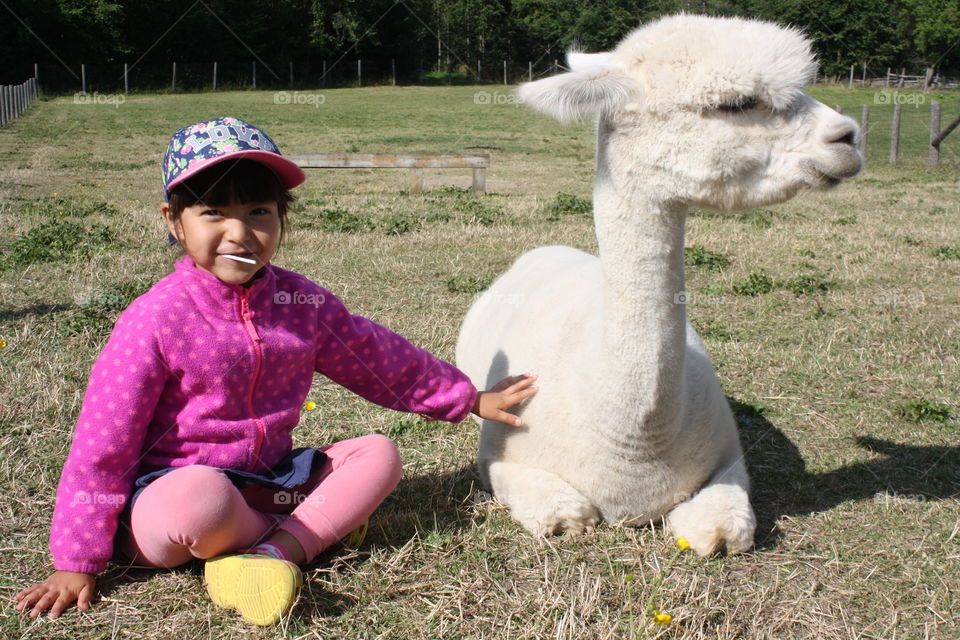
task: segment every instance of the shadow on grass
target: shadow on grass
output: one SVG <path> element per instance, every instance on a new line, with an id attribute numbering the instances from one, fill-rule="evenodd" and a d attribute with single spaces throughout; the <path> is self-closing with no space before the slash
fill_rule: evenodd
<path id="1" fill-rule="evenodd" d="M 776 522 L 782 516 L 806 515 L 831 509 L 847 501 L 869 499 L 881 492 L 922 500 L 951 498 L 960 494 L 960 447 L 942 446 L 912 446 L 865 436 L 858 437 L 849 444 L 883 456 L 866 462 L 853 464 L 825 473 L 817 474 L 809 473 L 796 445 L 752 406 L 728 398 L 739 425 L 744 452 L 752 483 L 752 501 L 758 519 L 757 548 L 769 548 L 775 544 L 780 535 Z"/>
<path id="2" fill-rule="evenodd" d="M 8 310 L 0 309 L 0 322 L 10 322 L 15 320 L 19 320 L 28 316 L 42 316 L 62 312 L 74 308 L 74 305 L 59 304 L 42 304 L 40 305 L 34 305 L 14 310 Z"/>
<path id="3" fill-rule="evenodd" d="M 423 538 L 433 535 L 455 534 L 462 529 L 470 527 L 472 522 L 469 498 L 479 486 L 473 463 L 464 463 L 439 473 L 432 473 L 404 478 L 398 487 L 372 517 L 368 545 L 385 545 L 400 548 L 416 536 Z"/>

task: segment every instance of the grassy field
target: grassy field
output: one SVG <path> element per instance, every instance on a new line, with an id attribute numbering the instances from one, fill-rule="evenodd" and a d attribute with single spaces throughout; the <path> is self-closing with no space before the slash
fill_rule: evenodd
<path id="1" fill-rule="evenodd" d="M 885 162 L 889 120 L 874 108 L 869 167 L 860 177 L 828 193 L 806 194 L 781 206 L 734 214 L 693 213 L 688 223 L 690 315 L 705 341 L 740 423 L 759 521 L 756 550 L 738 557 L 675 556 L 672 542 L 661 529 L 605 527 L 578 539 L 533 540 L 480 490 L 472 465 L 478 437 L 476 424 L 429 423 L 368 404 L 318 376 L 311 397 L 320 407 L 304 415 L 296 444 L 313 446 L 377 430 L 396 439 L 405 460 L 405 479 L 374 517 L 369 538 L 359 551 L 330 553 L 308 569 L 305 593 L 290 619 L 277 628 L 255 629 L 208 603 L 197 564 L 165 573 L 112 566 L 99 583 L 104 598 L 88 613 L 71 612 L 57 621 L 24 619 L 8 605 L 0 609 L 0 636 L 8 638 L 706 638 L 915 639 L 960 637 L 960 226 L 960 133 L 946 140 L 940 169 L 925 168 L 928 106 L 904 106 L 903 162 L 894 168 Z M 226 113 L 261 125 L 285 151 L 490 152 L 489 195 L 472 195 L 467 171 L 428 171 L 426 192 L 411 195 L 406 172 L 351 170 L 310 172 L 276 263 L 304 274 L 340 295 L 349 306 L 450 360 L 460 321 L 474 296 L 525 250 L 551 243 L 596 250 L 591 220 L 580 205 L 591 195 L 593 136 L 588 123 L 566 128 L 512 104 L 505 87 L 385 88 L 325 90 L 281 105 L 270 92 L 130 96 L 121 104 L 75 104 L 71 97 L 44 100 L 0 133 L 0 328 L 0 546 L 0 587 L 5 598 L 49 575 L 47 542 L 54 492 L 90 369 L 118 312 L 136 295 L 168 272 L 176 255 L 166 244 L 160 217 L 159 160 L 171 132 L 186 124 Z M 859 104 L 874 104 L 874 93 L 818 86 L 813 95 L 859 118 Z M 645 613 L 649 602 L 673 615 L 673 624 L 657 628 Z M 944 125 L 960 110 L 960 96 L 944 95 Z"/>

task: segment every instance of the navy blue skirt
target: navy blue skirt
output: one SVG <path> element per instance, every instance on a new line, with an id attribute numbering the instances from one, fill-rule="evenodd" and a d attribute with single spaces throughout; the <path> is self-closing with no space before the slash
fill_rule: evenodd
<path id="1" fill-rule="evenodd" d="M 221 469 L 224 473 L 239 490 L 249 486 L 256 485 L 276 490 L 291 489 L 306 483 L 312 474 L 324 466 L 328 458 L 323 452 L 313 448 L 298 448 L 293 450 L 266 473 L 260 474 L 234 469 Z M 139 476 L 135 482 L 133 492 L 120 516 L 120 527 L 129 530 L 131 509 L 139 496 L 149 484 L 168 473 L 184 467 L 167 467 Z M 120 530 L 115 538 L 114 559 L 122 559 L 118 546 Z"/>

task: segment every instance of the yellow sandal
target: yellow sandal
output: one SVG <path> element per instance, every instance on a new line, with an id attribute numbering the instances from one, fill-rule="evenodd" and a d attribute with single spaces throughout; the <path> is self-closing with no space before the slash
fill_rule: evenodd
<path id="1" fill-rule="evenodd" d="M 369 519 L 367 519 L 358 527 L 349 533 L 343 541 L 348 548 L 355 549 L 359 548 L 359 547 L 365 539 L 367 535 L 369 527 Z"/>
<path id="2" fill-rule="evenodd" d="M 205 564 L 204 574 L 208 593 L 214 603 L 223 607 L 236 609 L 244 619 L 256 625 L 264 626 L 274 624 L 290 611 L 297 599 L 303 580 L 300 568 L 294 563 L 260 554 L 231 554 L 209 559 Z"/>

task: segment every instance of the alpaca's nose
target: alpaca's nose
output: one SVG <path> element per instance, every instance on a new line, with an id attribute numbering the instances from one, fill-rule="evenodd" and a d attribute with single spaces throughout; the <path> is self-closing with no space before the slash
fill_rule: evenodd
<path id="1" fill-rule="evenodd" d="M 856 143 L 858 128 L 855 122 L 847 117 L 827 127 L 824 133 L 824 142 L 827 144 L 840 144 L 854 146 Z"/>

